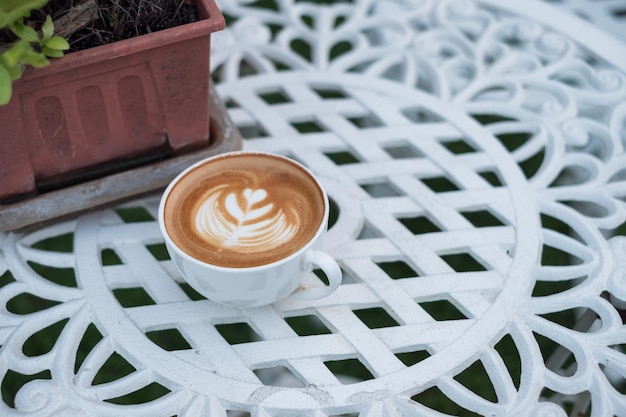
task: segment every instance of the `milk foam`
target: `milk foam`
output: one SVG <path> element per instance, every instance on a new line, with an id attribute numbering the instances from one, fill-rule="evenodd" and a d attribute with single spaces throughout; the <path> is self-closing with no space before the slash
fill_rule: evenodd
<path id="1" fill-rule="evenodd" d="M 233 250 L 239 250 L 243 252 L 271 249 L 286 243 L 296 234 L 300 221 L 297 211 L 288 207 L 279 207 L 271 201 L 271 197 L 266 190 L 246 188 L 242 190 L 233 190 L 227 185 L 219 185 L 205 193 L 205 199 L 200 205 L 195 217 L 195 223 L 198 233 L 210 243 Z M 290 211 L 288 216 L 285 210 Z"/>
<path id="2" fill-rule="evenodd" d="M 315 180 L 304 170 L 284 158 L 254 153 L 247 155 L 220 156 L 185 173 L 171 189 L 164 206 L 164 221 L 166 229 L 173 242 L 184 252 L 195 259 L 213 265 L 235 268 L 244 268 L 265 265 L 284 259 L 307 245 L 320 229 L 325 215 L 325 195 Z"/>

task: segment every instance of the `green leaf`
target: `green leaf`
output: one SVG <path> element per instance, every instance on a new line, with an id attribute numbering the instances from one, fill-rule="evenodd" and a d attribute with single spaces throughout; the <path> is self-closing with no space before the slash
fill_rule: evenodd
<path id="1" fill-rule="evenodd" d="M 39 37 L 35 29 L 29 26 L 23 24 L 23 22 L 18 22 L 15 24 L 10 26 L 11 31 L 17 36 L 21 39 L 28 42 L 39 42 Z"/>
<path id="2" fill-rule="evenodd" d="M 0 105 L 6 105 L 10 100 L 12 93 L 12 80 L 10 75 L 8 71 L 4 66 L 0 65 Z"/>
<path id="3" fill-rule="evenodd" d="M 49 48 L 48 46 L 43 46 L 42 48 L 42 52 L 48 57 L 54 58 L 58 58 L 63 57 L 64 54 L 63 51 L 56 49 Z"/>
<path id="4" fill-rule="evenodd" d="M 37 9 L 43 7 L 49 0 L 2 0 L 0 3 L 0 28 L 6 27 L 18 21 L 25 16 L 29 15 L 31 10 Z"/>
<path id="5" fill-rule="evenodd" d="M 13 67 L 18 65 L 21 61 L 23 55 L 30 46 L 26 41 L 21 40 L 12 45 L 9 49 L 3 52 L 0 58 L 5 65 L 5 67 Z"/>
<path id="6" fill-rule="evenodd" d="M 21 60 L 24 64 L 39 68 L 43 67 L 49 64 L 49 62 L 44 54 L 45 53 L 35 51 L 32 47 L 25 51 L 22 55 Z"/>
<path id="7" fill-rule="evenodd" d="M 60 50 L 60 51 L 64 50 L 68 50 L 70 47 L 69 43 L 63 37 L 59 36 L 54 36 L 45 42 L 45 46 L 51 49 Z"/>
<path id="8" fill-rule="evenodd" d="M 42 30 L 43 40 L 48 40 L 53 36 L 54 32 L 54 24 L 52 20 L 51 16 L 48 15 L 42 27 Z"/>
<path id="9" fill-rule="evenodd" d="M 8 70 L 12 80 L 14 81 L 21 78 L 23 73 L 23 65 L 17 65 L 17 66 L 5 68 Z"/>

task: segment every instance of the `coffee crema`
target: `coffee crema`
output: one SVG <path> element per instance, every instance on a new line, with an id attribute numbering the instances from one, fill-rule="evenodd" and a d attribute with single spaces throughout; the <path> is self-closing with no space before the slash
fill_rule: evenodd
<path id="1" fill-rule="evenodd" d="M 242 268 L 269 264 L 284 258 L 296 252 L 314 237 L 324 217 L 324 195 L 313 178 L 301 167 L 281 157 L 264 154 L 245 153 L 218 157 L 189 171 L 173 187 L 165 203 L 164 216 L 166 230 L 175 244 L 190 256 L 207 263 L 225 267 Z"/>

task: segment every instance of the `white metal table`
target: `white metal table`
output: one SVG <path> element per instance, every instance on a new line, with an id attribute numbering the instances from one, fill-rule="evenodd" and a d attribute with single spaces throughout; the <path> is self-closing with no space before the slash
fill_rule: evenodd
<path id="1" fill-rule="evenodd" d="M 344 270 L 344 283 L 334 295 L 319 301 L 286 301 L 246 311 L 214 304 L 190 290 L 167 258 L 155 219 L 159 195 L 138 199 L 115 208 L 98 210 L 35 230 L 0 234 L 0 379 L 3 390 L 1 416 L 361 416 L 626 416 L 626 237 L 626 56 L 625 1 L 590 2 L 569 0 L 558 4 L 607 28 L 606 32 L 546 2 L 398 0 L 338 2 L 326 5 L 290 0 L 247 1 L 223 0 L 220 5 L 229 22 L 228 29 L 214 37 L 212 63 L 218 90 L 245 139 L 244 148 L 287 154 L 313 169 L 329 192 L 335 214 L 325 245 Z M 320 278 L 311 273 L 310 285 L 320 285 Z"/>

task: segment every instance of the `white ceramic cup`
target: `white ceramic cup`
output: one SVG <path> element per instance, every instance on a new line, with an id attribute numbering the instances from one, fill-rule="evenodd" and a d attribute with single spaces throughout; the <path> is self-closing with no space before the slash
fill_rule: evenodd
<path id="1" fill-rule="evenodd" d="M 192 257 L 177 246 L 169 235 L 165 226 L 164 214 L 165 204 L 174 186 L 189 172 L 201 165 L 210 163 L 217 158 L 239 154 L 264 154 L 260 152 L 247 152 L 241 151 L 214 156 L 198 162 L 180 173 L 167 187 L 160 202 L 158 220 L 170 257 L 188 284 L 209 300 L 228 305 L 243 307 L 254 307 L 270 304 L 289 296 L 301 300 L 310 300 L 326 297 L 337 289 L 342 279 L 341 270 L 336 261 L 326 253 L 319 250 L 320 238 L 326 233 L 329 214 L 329 204 L 327 194 L 319 182 L 309 170 L 291 159 L 279 155 L 271 154 L 301 168 L 315 181 L 323 197 L 323 217 L 314 236 L 307 243 L 294 253 L 271 263 L 250 267 L 227 267 L 214 265 Z M 303 282 L 308 274 L 315 268 L 322 270 L 328 279 L 329 285 L 312 288 L 304 288 Z"/>

